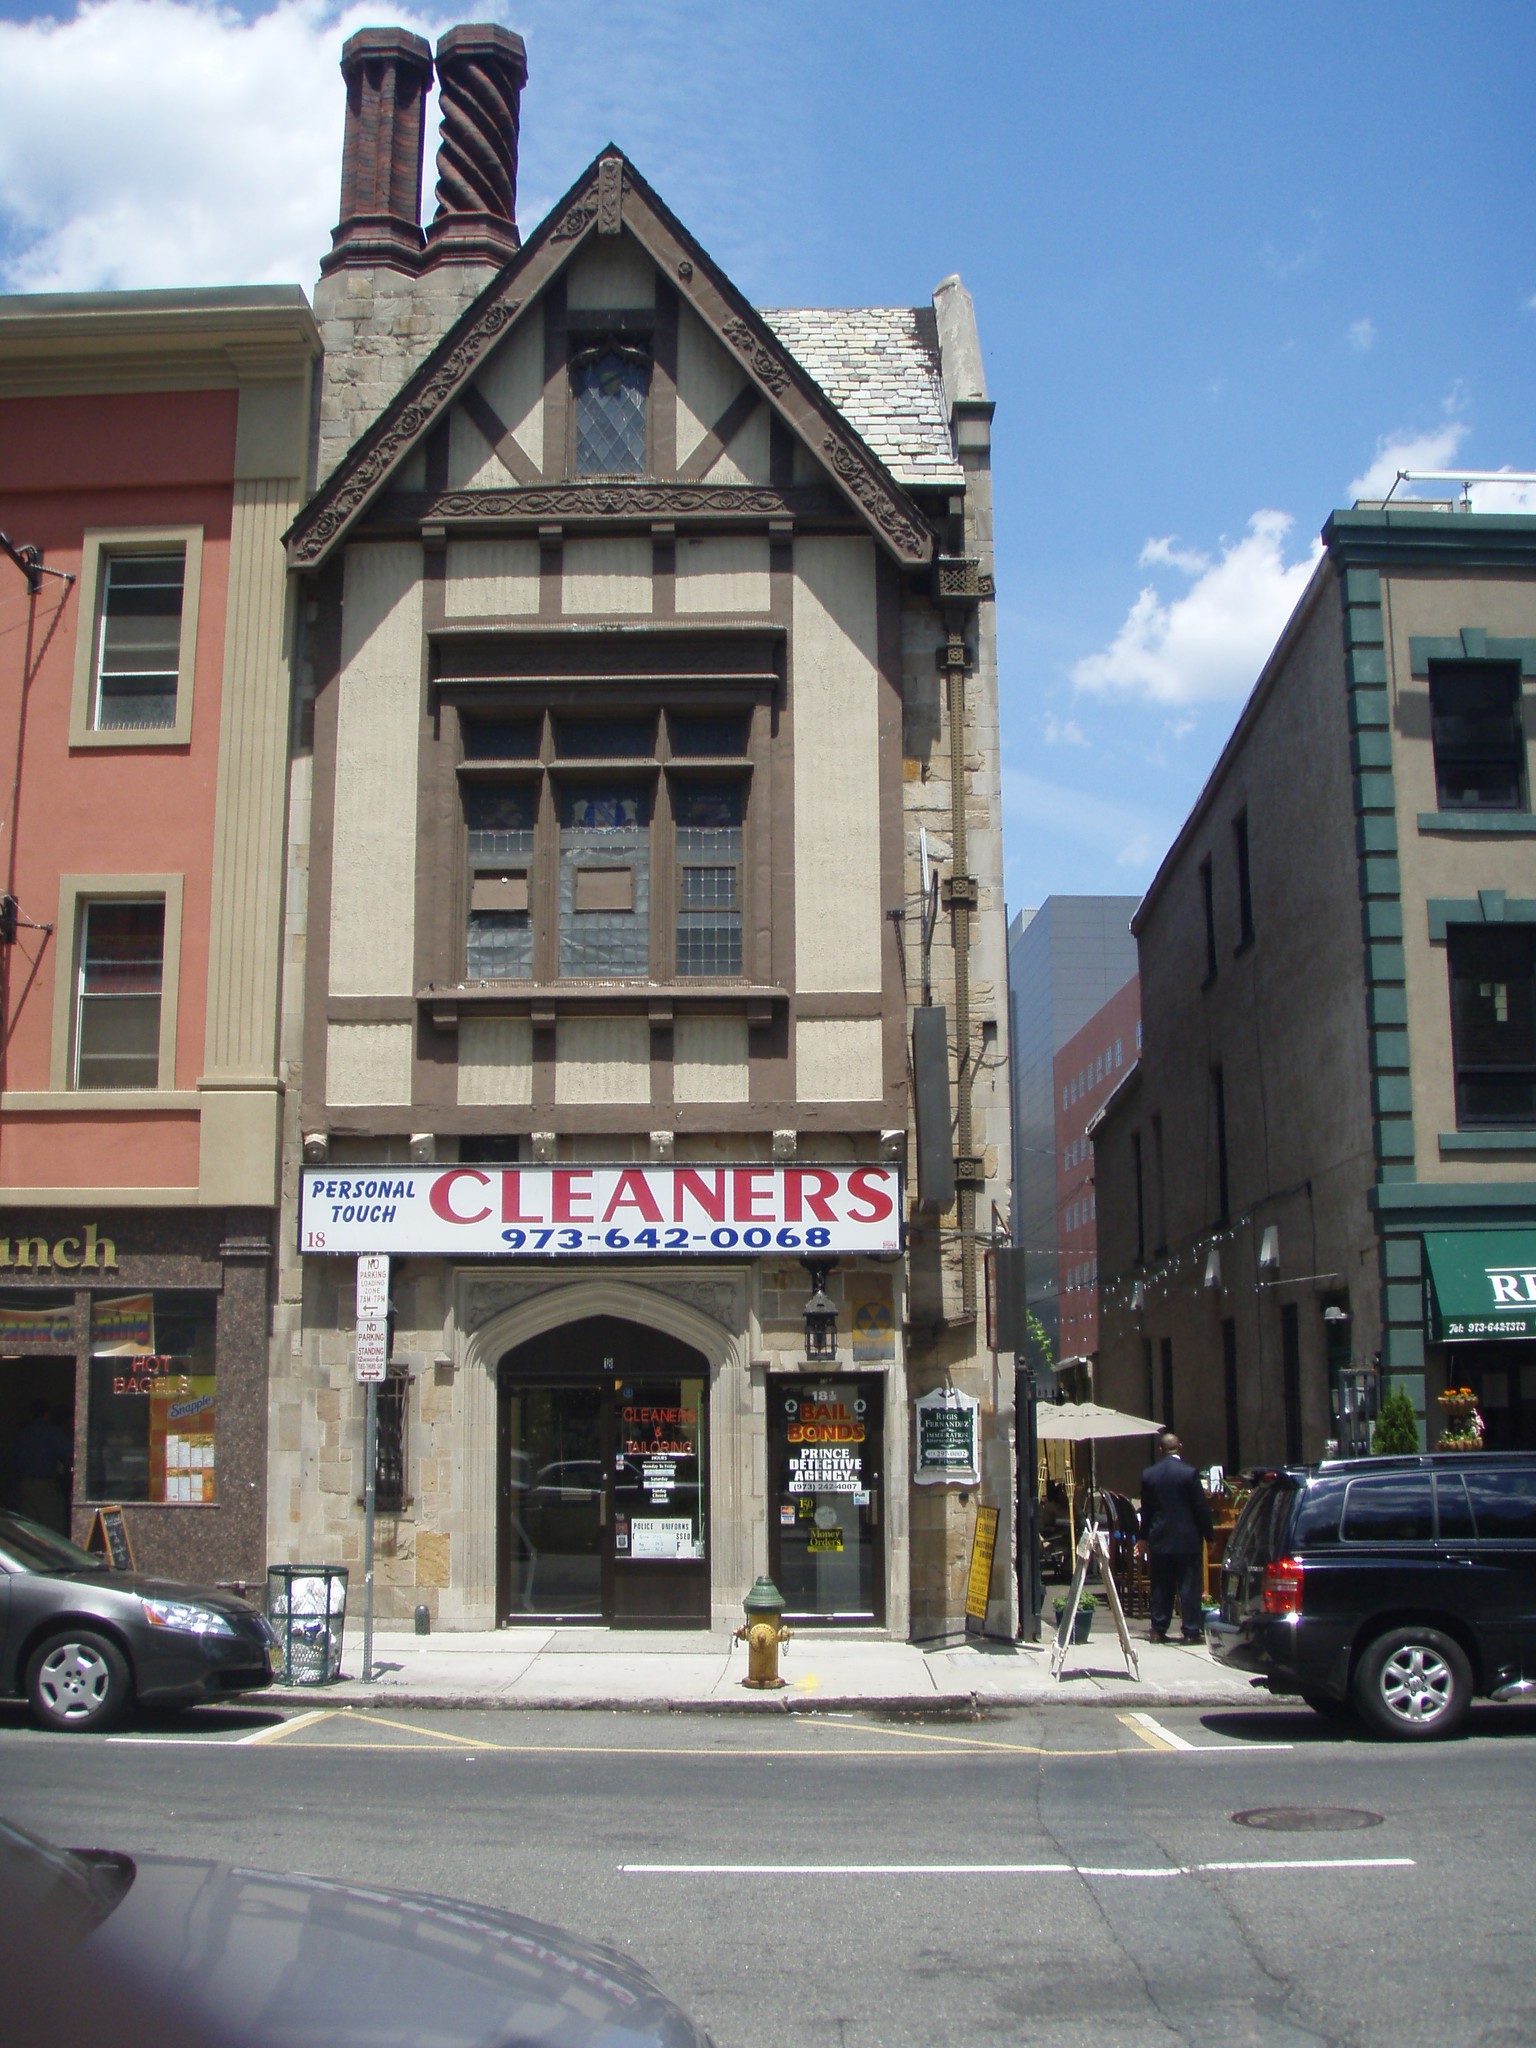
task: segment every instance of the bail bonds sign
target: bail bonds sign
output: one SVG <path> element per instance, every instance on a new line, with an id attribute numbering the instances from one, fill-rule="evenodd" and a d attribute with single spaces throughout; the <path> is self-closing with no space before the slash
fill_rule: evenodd
<path id="1" fill-rule="evenodd" d="M 897 1252 L 901 1245 L 901 1178 L 895 1167 L 685 1167 L 627 1166 L 486 1167 L 462 1166 L 305 1170 L 301 1184 L 300 1250 L 320 1254 L 594 1257 L 774 1252 Z"/>

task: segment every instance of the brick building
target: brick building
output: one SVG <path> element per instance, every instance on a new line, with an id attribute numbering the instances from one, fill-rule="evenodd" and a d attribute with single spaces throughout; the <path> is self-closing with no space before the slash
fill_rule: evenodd
<path id="1" fill-rule="evenodd" d="M 1536 1445 L 1536 903 L 1529 753 L 1536 651 L 1536 520 L 1406 504 L 1335 513 L 1324 529 L 1325 554 L 1136 917 L 1144 1024 L 1142 1059 L 1095 1132 L 1101 1283 L 1101 1360 L 1107 1398 L 1173 1423 L 1200 1464 L 1316 1458 L 1341 1434 L 1341 1376 L 1362 1371 L 1409 1392 L 1432 1444 L 1448 1384 L 1475 1388 L 1494 1444 Z"/>
<path id="2" fill-rule="evenodd" d="M 1056 1111 L 1056 1240 L 1058 1247 L 1058 1364 L 1092 1362 L 1099 1343 L 1097 1198 L 1091 1133 L 1094 1120 L 1139 1057 L 1141 1036 L 1139 984 L 1134 976 L 1057 1052 L 1053 1070 Z"/>

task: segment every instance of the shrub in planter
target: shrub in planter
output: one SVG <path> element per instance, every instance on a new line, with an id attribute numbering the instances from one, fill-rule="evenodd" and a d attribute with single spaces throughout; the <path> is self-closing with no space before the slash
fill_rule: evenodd
<path id="1" fill-rule="evenodd" d="M 1370 1448 L 1375 1455 L 1399 1455 L 1416 1453 L 1420 1448 L 1417 1419 L 1410 1396 L 1403 1388 L 1394 1388 L 1383 1397 Z"/>
<path id="2" fill-rule="evenodd" d="M 1072 1642 L 1078 1644 L 1084 1643 L 1090 1639 L 1094 1611 L 1097 1605 L 1096 1597 L 1085 1588 L 1080 1600 L 1072 1631 Z M 1063 1618 L 1070 1603 L 1066 1597 L 1057 1596 L 1053 1602 L 1058 1633 Z"/>

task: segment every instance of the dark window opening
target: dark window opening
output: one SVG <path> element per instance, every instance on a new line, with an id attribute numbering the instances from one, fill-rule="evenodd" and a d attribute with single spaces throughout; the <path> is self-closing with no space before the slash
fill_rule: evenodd
<path id="1" fill-rule="evenodd" d="M 644 474 L 646 467 L 646 415 L 650 376 L 649 358 L 640 351 L 610 342 L 576 356 L 571 370 L 576 422 L 576 474 L 581 475 Z"/>
<path id="2" fill-rule="evenodd" d="M 1233 828 L 1239 915 L 1239 949 L 1251 943 L 1254 937 L 1254 926 L 1252 902 L 1249 827 L 1247 811 L 1242 811 L 1234 821 Z"/>
<path id="3" fill-rule="evenodd" d="M 1536 926 L 1460 926 L 1448 931 L 1448 947 L 1458 1126 L 1463 1127 L 1529 1127 L 1536 1124 Z"/>
<path id="4" fill-rule="evenodd" d="M 1302 1460 L 1301 1370 L 1299 1312 L 1296 1304 L 1284 1304 L 1281 1309 L 1282 1381 L 1286 1462 L 1294 1464 Z"/>
<path id="5" fill-rule="evenodd" d="M 410 1503 L 407 1488 L 407 1431 L 410 1376 L 408 1372 L 392 1370 L 377 1388 L 375 1455 L 375 1507 L 381 1513 L 402 1513 Z"/>
<path id="6" fill-rule="evenodd" d="M 1520 673 L 1517 663 L 1432 663 L 1430 674 L 1430 705 L 1438 805 L 1441 810 L 1497 809 L 1520 810 L 1527 808 L 1526 741 L 1522 722 Z"/>
<path id="7" fill-rule="evenodd" d="M 596 760 L 613 759 L 647 759 L 653 756 L 655 737 L 655 720 L 651 716 L 597 719 L 577 719 L 557 718 L 555 722 L 555 746 L 557 756 L 562 759 Z"/>
<path id="8" fill-rule="evenodd" d="M 746 755 L 749 721 L 745 715 L 704 716 L 673 714 L 669 720 L 672 755 L 684 758 L 719 758 L 740 757 Z"/>
<path id="9" fill-rule="evenodd" d="M 1202 891 L 1206 949 L 1206 983 L 1215 980 L 1218 970 L 1216 924 L 1215 918 L 1213 861 L 1208 857 L 1200 863 L 1200 875 Z"/>
<path id="10" fill-rule="evenodd" d="M 1144 1261 L 1146 1248 L 1145 1209 L 1145 1197 L 1142 1142 L 1140 1132 L 1132 1133 L 1131 1141 L 1135 1205 L 1135 1255 L 1138 1262 Z"/>
<path id="11" fill-rule="evenodd" d="M 1172 1338 L 1165 1337 L 1160 1340 L 1160 1352 L 1163 1414 L 1160 1419 L 1164 1430 L 1169 1432 L 1175 1428 L 1174 1369 Z"/>
<path id="12" fill-rule="evenodd" d="M 534 760 L 538 758 L 540 739 L 540 722 L 536 719 L 475 719 L 464 721 L 462 729 L 464 757 L 471 760 Z"/>
<path id="13" fill-rule="evenodd" d="M 1213 1113 L 1216 1150 L 1218 1207 L 1215 1222 L 1223 1226 L 1228 1222 L 1230 1211 L 1230 1195 L 1227 1123 L 1223 1067 L 1217 1065 L 1211 1073 Z"/>
<path id="14" fill-rule="evenodd" d="M 175 725 L 185 574 L 185 554 L 180 548 L 175 553 L 113 556 L 107 562 L 102 590 L 93 724 L 98 729 L 161 729 Z"/>
<path id="15" fill-rule="evenodd" d="M 1145 1411 L 1148 1418 L 1154 1418 L 1157 1401 L 1153 1345 L 1150 1339 L 1142 1339 L 1142 1353 Z"/>

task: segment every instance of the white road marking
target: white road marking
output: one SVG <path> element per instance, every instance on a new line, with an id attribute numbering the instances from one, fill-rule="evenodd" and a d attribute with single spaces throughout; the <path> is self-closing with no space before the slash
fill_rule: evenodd
<path id="1" fill-rule="evenodd" d="M 234 1746 L 251 1746 L 271 1743 L 297 1730 L 329 1718 L 334 1713 L 334 1709 L 322 1708 L 309 1711 L 262 1728 L 239 1738 Z"/>
<path id="2" fill-rule="evenodd" d="M 1402 1857 L 1203 1862 L 1186 1866 L 1129 1867 L 1109 1866 L 1079 1866 L 1066 1863 L 837 1864 L 623 1864 L 618 1867 L 620 1874 L 638 1875 L 847 1876 L 1071 1875 L 1085 1877 L 1158 1880 L 1208 1872 L 1415 1868 L 1415 1859 Z"/>
<path id="3" fill-rule="evenodd" d="M 1295 1744 L 1260 1742 L 1252 1744 L 1196 1744 L 1178 1735 L 1148 1712 L 1132 1711 L 1118 1717 L 1123 1724 L 1128 1726 L 1152 1747 L 1206 1756 L 1219 1755 L 1241 1755 L 1249 1757 L 1274 1752 L 1294 1750 Z"/>

